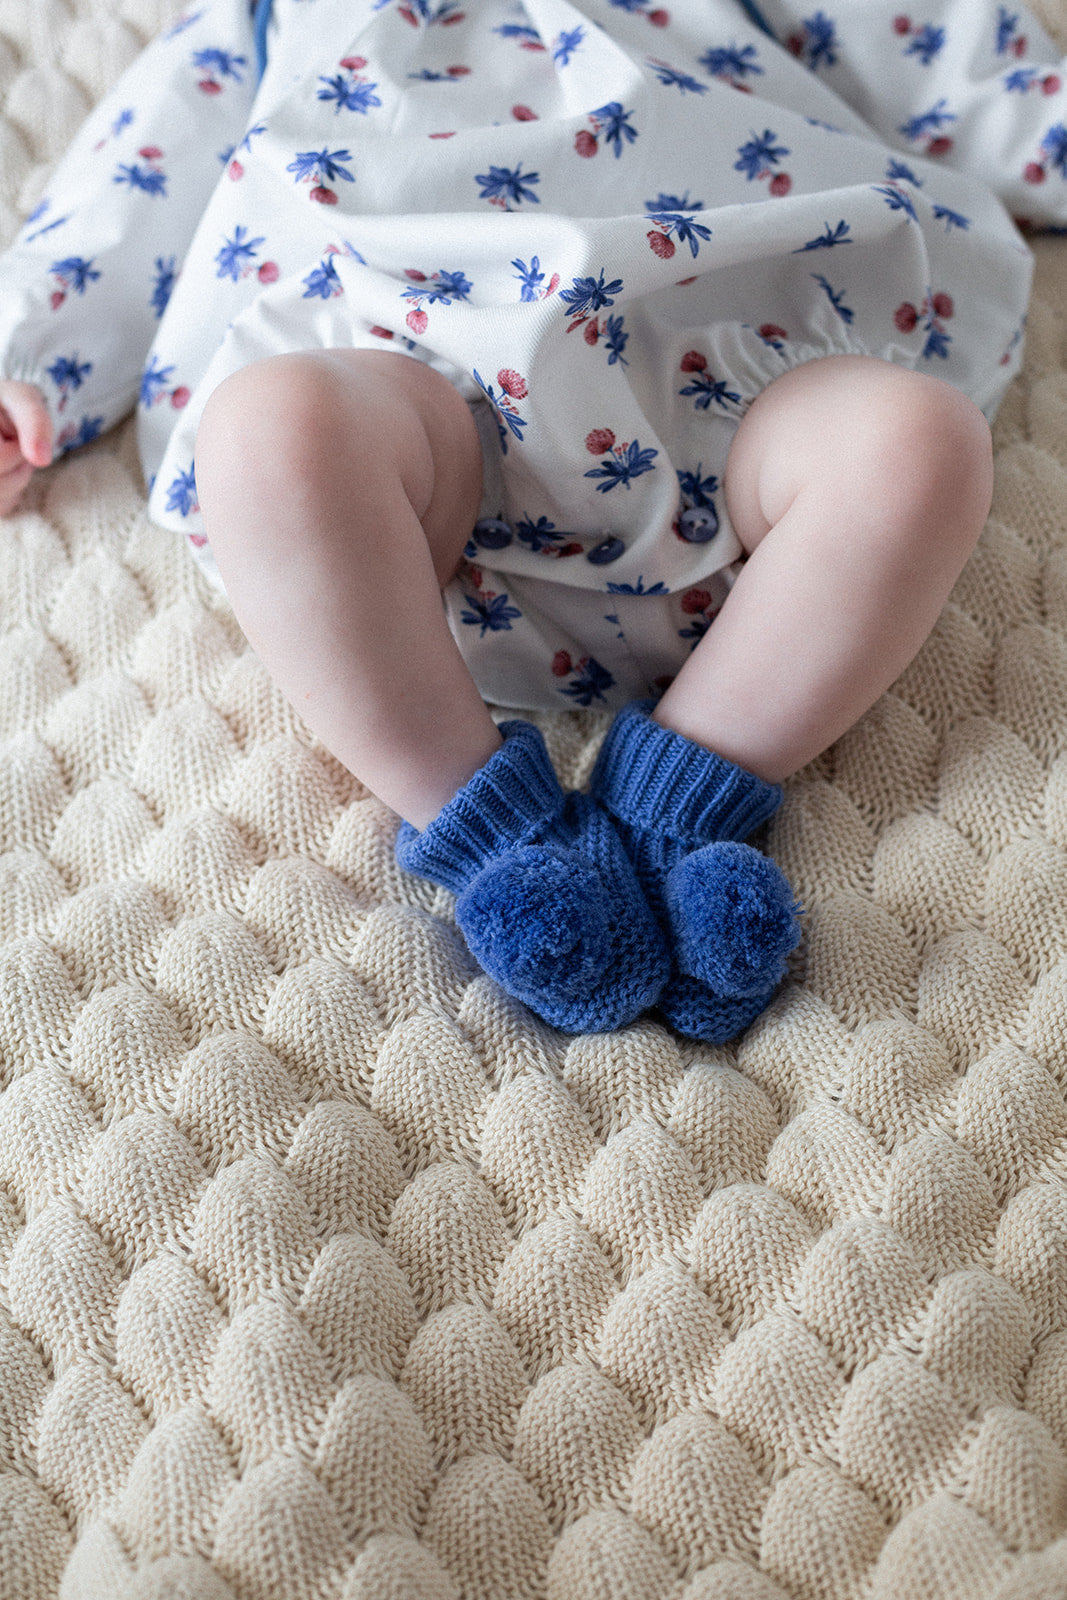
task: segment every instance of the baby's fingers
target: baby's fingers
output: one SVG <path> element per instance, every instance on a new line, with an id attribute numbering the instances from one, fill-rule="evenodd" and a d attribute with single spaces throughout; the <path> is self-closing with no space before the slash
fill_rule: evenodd
<path id="1" fill-rule="evenodd" d="M 42 467 L 51 464 L 53 449 L 53 428 L 49 414 L 39 390 L 35 386 L 15 381 L 0 383 L 0 447 L 7 456 L 6 448 L 15 442 L 23 458 L 33 467 Z M 3 457 L 0 457 L 0 471 L 3 465 Z"/>

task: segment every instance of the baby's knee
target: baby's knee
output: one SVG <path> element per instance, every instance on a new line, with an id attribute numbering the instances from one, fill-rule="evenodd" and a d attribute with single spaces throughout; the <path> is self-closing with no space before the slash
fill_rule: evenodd
<path id="1" fill-rule="evenodd" d="M 223 380 L 212 392 L 205 405 L 197 431 L 196 450 L 198 472 L 210 462 L 241 463 L 254 468 L 262 464 L 292 460 L 295 453 L 320 444 L 329 413 L 328 374 L 313 354 L 297 353 L 266 358 L 243 367 Z"/>

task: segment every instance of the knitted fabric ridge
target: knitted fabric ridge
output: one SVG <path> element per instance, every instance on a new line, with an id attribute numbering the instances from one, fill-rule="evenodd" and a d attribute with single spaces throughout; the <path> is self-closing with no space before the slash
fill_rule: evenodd
<path id="1" fill-rule="evenodd" d="M 1067 240 L 1040 241 L 1026 368 L 998 417 L 996 503 L 981 542 L 922 654 L 855 730 L 790 784 L 765 840 L 807 909 L 803 942 L 775 1004 L 734 1047 L 689 1046 L 653 1022 L 571 1039 L 540 1024 L 476 970 L 455 930 L 451 893 L 403 873 L 392 858 L 396 821 L 315 744 L 281 699 L 175 538 L 149 526 L 130 426 L 38 477 L 20 514 L 0 532 L 0 1597 L 21 1600 L 1063 1600 L 1067 1573 Z M 89 106 L 176 7 L 152 0 L 0 0 L 0 232 L 8 239 Z M 587 783 L 608 719 L 576 712 L 539 719 L 565 787 Z M 1065 38 L 1067 10 L 1047 0 L 1043 20 Z"/>

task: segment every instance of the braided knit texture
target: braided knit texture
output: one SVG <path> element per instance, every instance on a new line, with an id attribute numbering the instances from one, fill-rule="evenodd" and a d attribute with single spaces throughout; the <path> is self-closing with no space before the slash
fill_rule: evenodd
<path id="1" fill-rule="evenodd" d="M 395 820 L 317 746 L 286 706 L 175 538 L 148 525 L 130 427 L 40 476 L 0 540 L 0 1597 L 21 1600 L 1064 1600 L 1067 1562 L 1067 240 L 1041 241 L 1026 367 L 997 421 L 997 497 L 987 530 L 922 655 L 854 731 L 790 785 L 766 841 L 808 909 L 804 939 L 773 1008 L 733 1047 L 686 1046 L 654 1022 L 571 1040 L 539 1023 L 476 971 L 454 927 L 452 896 L 394 864 Z M 91 102 L 175 8 L 161 0 L 0 0 L 0 228 L 7 239 Z M 587 780 L 606 719 L 574 712 L 539 720 L 565 783 Z M 1047 24 L 1067 36 L 1067 9 L 1047 3 Z"/>

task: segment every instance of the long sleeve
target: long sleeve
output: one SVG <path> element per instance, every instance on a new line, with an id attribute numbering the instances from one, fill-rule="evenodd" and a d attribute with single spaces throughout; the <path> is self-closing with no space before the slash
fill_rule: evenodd
<path id="1" fill-rule="evenodd" d="M 248 122 L 257 80 L 254 36 L 248 0 L 215 0 L 190 12 L 148 47 L 95 109 L 56 168 L 46 194 L 0 261 L 0 375 L 37 384 L 51 409 L 60 450 L 86 443 L 124 416 L 137 401 L 145 360 L 200 216 Z"/>
<path id="2" fill-rule="evenodd" d="M 910 11 L 907 0 L 828 0 L 825 11 L 816 0 L 759 0 L 759 14 L 774 36 L 867 121 L 875 131 L 900 152 L 935 158 L 983 180 L 1016 217 L 1038 226 L 1067 225 L 1067 62 L 1035 18 L 1020 5 L 988 4 L 983 0 L 922 0 Z"/>

